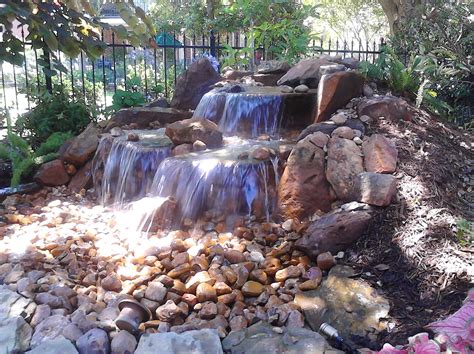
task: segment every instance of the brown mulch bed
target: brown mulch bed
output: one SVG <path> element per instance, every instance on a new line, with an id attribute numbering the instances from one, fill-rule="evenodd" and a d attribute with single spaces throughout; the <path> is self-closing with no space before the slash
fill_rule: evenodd
<path id="1" fill-rule="evenodd" d="M 367 236 L 362 238 L 354 247 L 346 252 L 345 261 L 361 272 L 361 277 L 367 280 L 389 299 L 391 306 L 388 330 L 381 333 L 378 338 L 379 345 L 388 341 L 393 345 L 406 343 L 409 336 L 426 330 L 425 325 L 455 312 L 460 306 L 469 288 L 474 286 L 474 246 L 472 242 L 456 237 L 456 222 L 461 219 L 474 220 L 474 194 L 469 186 L 474 181 L 474 135 L 472 131 L 464 131 L 418 110 L 412 122 L 393 122 L 383 119 L 373 123 L 368 133 L 381 133 L 392 139 L 396 143 L 399 153 L 398 183 L 399 191 L 396 203 L 385 209 L 380 210 Z M 361 340 L 361 345 L 368 345 Z"/>

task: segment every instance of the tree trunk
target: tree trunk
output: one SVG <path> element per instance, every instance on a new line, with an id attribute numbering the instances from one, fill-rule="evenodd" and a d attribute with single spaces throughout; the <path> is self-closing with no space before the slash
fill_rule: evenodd
<path id="1" fill-rule="evenodd" d="M 419 12 L 417 11 L 417 7 L 430 3 L 433 0 L 378 0 L 383 10 L 387 17 L 389 23 L 391 34 L 397 34 L 398 29 L 399 30 L 406 19 L 411 18 L 415 18 L 419 16 Z"/>

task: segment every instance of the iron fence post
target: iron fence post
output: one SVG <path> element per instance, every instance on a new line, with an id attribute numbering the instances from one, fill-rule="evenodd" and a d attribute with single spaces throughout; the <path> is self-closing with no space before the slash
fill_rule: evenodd
<path id="1" fill-rule="evenodd" d="M 216 39 L 213 31 L 211 29 L 210 36 L 210 54 L 214 57 L 216 57 Z"/>

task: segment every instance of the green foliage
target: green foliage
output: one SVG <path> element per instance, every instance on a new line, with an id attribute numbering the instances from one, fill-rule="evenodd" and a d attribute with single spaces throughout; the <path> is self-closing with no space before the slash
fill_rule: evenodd
<path id="1" fill-rule="evenodd" d="M 465 219 L 459 219 L 456 224 L 456 236 L 461 245 L 466 245 L 470 243 L 474 242 L 474 228 L 472 223 Z"/>
<path id="2" fill-rule="evenodd" d="M 385 37 L 389 31 L 386 17 L 378 0 L 314 0 L 318 7 L 319 16 L 318 20 L 315 24 L 315 30 L 325 38 L 344 40 L 350 45 L 351 41 L 354 41 L 355 45 L 360 44 L 365 47 L 367 40 L 370 44 L 374 41 L 379 42 L 380 37 Z"/>
<path id="3" fill-rule="evenodd" d="M 146 101 L 143 93 L 139 91 L 140 87 L 141 81 L 139 77 L 133 77 L 126 81 L 127 90 L 117 89 L 113 96 L 112 105 L 107 109 L 112 112 L 115 112 L 123 108 L 135 107 L 143 105 Z"/>
<path id="4" fill-rule="evenodd" d="M 44 92 L 35 97 L 36 106 L 26 113 L 22 115 L 17 119 L 15 128 L 22 136 L 26 134 L 33 147 L 35 147 L 46 141 L 49 136 L 56 132 L 67 132 L 75 135 L 80 133 L 92 121 L 92 117 L 83 100 L 73 100 L 62 93 L 55 93 L 51 94 Z"/>
<path id="5" fill-rule="evenodd" d="M 472 20 L 472 4 L 466 1 L 455 1 L 433 0 L 415 8 L 415 14 L 399 24 L 399 29 L 396 35 L 392 40 L 392 46 L 397 53 L 410 53 L 428 58 L 429 66 L 423 71 L 424 75 L 429 81 L 426 88 L 436 92 L 435 99 L 444 101 L 453 108 L 446 113 L 449 118 L 459 124 L 468 124 L 472 119 L 474 107 L 474 102 L 472 98 L 474 94 L 474 64 L 473 60 L 474 44 L 474 24 Z"/>
<path id="6" fill-rule="evenodd" d="M 443 100 L 439 98 L 437 92 L 431 88 L 431 82 L 428 74 L 436 65 L 432 59 L 426 56 L 411 56 L 406 66 L 390 47 L 385 47 L 374 64 L 366 61 L 360 63 L 359 71 L 367 78 L 385 84 L 397 94 L 406 96 L 415 100 L 418 107 L 423 103 L 433 112 L 445 116 L 451 111 L 451 107 Z"/>
<path id="7" fill-rule="evenodd" d="M 0 24 L 4 26 L 2 47 L 0 45 L 0 63 L 4 61 L 17 65 L 22 65 L 24 61 L 24 52 L 21 40 L 15 37 L 14 32 L 17 21 L 22 25 L 27 25 L 28 29 L 26 40 L 32 43 L 33 48 L 43 50 L 44 56 L 38 61 L 47 76 L 55 76 L 56 70 L 65 71 L 65 67 L 58 61 L 57 52 L 59 51 L 71 57 L 76 57 L 83 51 L 89 58 L 98 58 L 107 46 L 100 38 L 100 29 L 112 29 L 121 39 L 126 40 L 135 46 L 148 43 L 149 37 L 154 35 L 154 30 L 150 20 L 146 17 L 144 11 L 140 8 L 135 6 L 132 1 L 116 1 L 116 7 L 127 25 L 112 26 L 100 21 L 94 8 L 88 0 L 46 0 L 42 1 L 28 0 L 21 1 L 13 0 L 3 0 L 0 12 Z"/>
<path id="8" fill-rule="evenodd" d="M 42 156 L 47 155 L 51 153 L 56 153 L 59 149 L 67 140 L 72 138 L 73 134 L 69 132 L 56 132 L 51 134 L 45 142 L 41 144 L 35 152 L 36 156 Z"/>
<path id="9" fill-rule="evenodd" d="M 224 56 L 222 62 L 222 66 L 224 67 L 228 66 L 234 68 L 240 68 L 242 67 L 247 68 L 249 64 L 253 54 L 253 48 L 245 47 L 240 49 L 236 49 L 231 46 L 227 44 L 224 44 L 224 51 L 223 49 Z"/>
<path id="10" fill-rule="evenodd" d="M 151 14 L 158 32 L 187 31 L 197 35 L 208 35 L 211 30 L 224 36 L 232 32 L 238 31 L 246 35 L 248 44 L 238 53 L 231 52 L 226 48 L 226 56 L 227 66 L 232 60 L 238 65 L 246 65 L 253 55 L 242 55 L 252 48 L 266 47 L 267 57 L 281 59 L 293 62 L 306 53 L 309 42 L 313 38 L 310 34 L 312 30 L 308 18 L 317 16 L 315 6 L 305 4 L 300 1 L 292 0 L 236 0 L 229 3 L 222 1 L 209 1 L 205 3 L 199 0 L 192 0 L 185 3 L 164 1 L 159 0 L 151 10 Z"/>
<path id="11" fill-rule="evenodd" d="M 54 133 L 42 144 L 34 151 L 28 142 L 19 135 L 14 133 L 9 117 L 7 115 L 7 136 L 6 143 L 0 144 L 0 158 L 6 160 L 11 161 L 12 165 L 12 171 L 11 186 L 14 187 L 20 183 L 23 176 L 30 174 L 33 169 L 43 163 L 53 160 L 58 156 L 57 152 L 67 139 L 72 137 L 72 133 Z"/>

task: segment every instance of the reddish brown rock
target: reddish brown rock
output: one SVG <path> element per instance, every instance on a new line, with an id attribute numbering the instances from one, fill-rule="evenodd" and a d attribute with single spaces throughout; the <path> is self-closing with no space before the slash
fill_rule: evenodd
<path id="1" fill-rule="evenodd" d="M 122 109 L 115 113 L 113 117 L 109 121 L 105 129 L 106 133 L 115 127 L 121 127 L 125 125 L 135 124 L 137 129 L 142 129 L 149 128 L 150 124 L 158 125 L 163 125 L 173 123 L 180 120 L 191 118 L 192 113 L 187 111 L 183 111 L 171 108 L 151 107 L 135 107 L 131 108 Z"/>
<path id="2" fill-rule="evenodd" d="M 312 215 L 316 210 L 329 211 L 334 198 L 330 191 L 330 186 L 326 177 L 325 170 L 325 154 L 323 150 L 311 142 L 311 134 L 304 139 L 298 142 L 288 158 L 287 165 L 281 178 L 278 188 L 278 205 L 280 212 L 285 219 L 295 218 L 300 219 Z"/>
<path id="3" fill-rule="evenodd" d="M 244 295 L 247 296 L 254 297 L 258 296 L 262 293 L 264 289 L 263 285 L 255 281 L 247 281 L 243 286 L 241 290 Z"/>
<path id="4" fill-rule="evenodd" d="M 182 313 L 181 309 L 171 300 L 168 300 L 164 305 L 160 306 L 156 309 L 156 315 L 158 319 L 162 321 L 169 322 L 181 315 Z"/>
<path id="5" fill-rule="evenodd" d="M 409 104 L 404 99 L 392 96 L 380 96 L 361 101 L 358 106 L 358 114 L 360 118 L 365 115 L 377 121 L 380 117 L 396 122 L 402 120 L 407 121 L 412 121 L 413 112 Z"/>
<path id="6" fill-rule="evenodd" d="M 336 137 L 334 137 L 329 140 L 328 149 L 328 157 L 326 175 L 327 179 L 334 190 L 337 196 L 340 200 L 349 201 L 353 196 L 352 192 L 355 179 L 359 173 L 363 172 L 363 163 L 360 148 L 353 141 Z"/>
<path id="7" fill-rule="evenodd" d="M 311 224 L 306 232 L 295 244 L 295 248 L 302 251 L 311 257 L 315 258 L 321 253 L 329 251 L 334 254 L 345 249 L 360 237 L 367 228 L 371 217 L 370 212 L 363 210 L 350 210 L 338 209 L 325 215 Z"/>
<path id="8" fill-rule="evenodd" d="M 388 206 L 396 192 L 397 182 L 396 178 L 391 175 L 369 172 L 365 172 L 358 175 L 354 184 L 354 198 L 358 201 L 377 206 Z"/>
<path id="9" fill-rule="evenodd" d="M 217 314 L 218 310 L 216 304 L 212 302 L 207 302 L 205 303 L 204 303 L 199 313 L 199 317 L 202 319 L 209 320 L 215 318 Z"/>
<path id="10" fill-rule="evenodd" d="M 317 256 L 317 265 L 320 269 L 328 271 L 329 270 L 336 264 L 335 260 L 333 256 L 330 252 L 323 252 Z"/>
<path id="11" fill-rule="evenodd" d="M 183 144 L 176 146 L 172 151 L 172 155 L 175 156 L 192 153 L 191 152 L 193 151 L 193 145 L 191 144 Z"/>
<path id="12" fill-rule="evenodd" d="M 70 176 L 66 172 L 63 161 L 59 160 L 54 160 L 41 165 L 34 178 L 36 182 L 46 186 L 57 186 L 66 184 L 70 180 Z"/>
<path id="13" fill-rule="evenodd" d="M 354 132 L 350 127 L 345 126 L 341 126 L 334 130 L 332 134 L 332 137 L 338 137 L 351 140 L 355 137 Z"/>
<path id="14" fill-rule="evenodd" d="M 297 266 L 290 266 L 288 267 L 280 270 L 276 272 L 275 277 L 276 282 L 280 282 L 284 281 L 289 278 L 296 278 L 300 276 L 301 274 L 301 269 Z"/>
<path id="15" fill-rule="evenodd" d="M 88 189 L 92 187 L 92 170 L 91 172 L 92 164 L 92 159 L 79 169 L 79 170 L 72 178 L 67 187 L 72 191 L 77 193 L 83 189 Z"/>
<path id="16" fill-rule="evenodd" d="M 207 58 L 201 58 L 190 65 L 178 78 L 175 87 L 174 95 L 170 103 L 171 107 L 184 110 L 194 110 L 197 106 L 203 95 L 211 90 L 214 84 L 221 80 L 220 76 L 213 67 Z"/>
<path id="17" fill-rule="evenodd" d="M 231 250 L 226 250 L 224 254 L 224 256 L 229 262 L 233 264 L 237 263 L 241 263 L 246 261 L 246 259 L 242 252 L 241 252 L 237 250 Z"/>
<path id="18" fill-rule="evenodd" d="M 229 321 L 229 325 L 232 331 L 237 331 L 248 327 L 248 323 L 247 319 L 243 316 L 235 316 Z"/>
<path id="19" fill-rule="evenodd" d="M 231 70 L 226 70 L 222 75 L 223 78 L 227 80 L 234 81 L 236 81 L 242 79 L 243 77 L 252 75 L 254 73 L 251 71 L 242 71 L 230 69 Z"/>
<path id="20" fill-rule="evenodd" d="M 216 124 L 206 119 L 193 118 L 184 120 L 173 123 L 167 126 L 165 134 L 171 139 L 175 145 L 186 144 L 192 144 L 196 141 L 199 140 L 205 143 L 207 147 L 212 148 L 218 147 L 222 145 L 222 134 L 218 129 Z"/>
<path id="21" fill-rule="evenodd" d="M 332 113 L 336 112 L 340 108 L 344 107 L 351 99 L 362 95 L 364 80 L 363 76 L 362 76 L 355 71 L 342 71 L 327 75 L 323 75 L 319 83 L 318 92 L 318 107 L 315 122 L 321 122 L 329 119 Z"/>
<path id="22" fill-rule="evenodd" d="M 77 167 L 83 166 L 94 154 L 98 146 L 99 140 L 99 132 L 97 128 L 91 123 L 83 132 L 73 139 L 62 157 L 63 160 L 69 163 L 73 164 Z"/>
<path id="23" fill-rule="evenodd" d="M 119 292 L 122 288 L 122 284 L 119 278 L 114 274 L 110 274 L 104 278 L 101 283 L 101 285 L 104 290 L 111 291 Z"/>
<path id="24" fill-rule="evenodd" d="M 391 173 L 395 172 L 397 163 L 398 152 L 394 144 L 384 136 L 379 134 L 374 134 L 362 144 L 362 149 L 364 156 L 364 162 L 366 171 L 370 172 L 385 173 Z"/>

